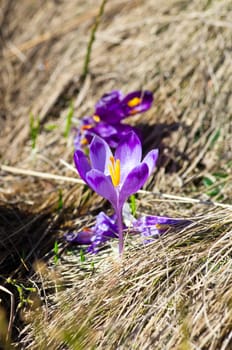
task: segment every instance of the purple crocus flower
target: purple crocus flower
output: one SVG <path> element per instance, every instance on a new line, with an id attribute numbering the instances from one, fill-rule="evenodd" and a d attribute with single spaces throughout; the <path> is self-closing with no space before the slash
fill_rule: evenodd
<path id="1" fill-rule="evenodd" d="M 153 94 L 149 91 L 136 91 L 132 92 L 125 96 L 123 96 L 122 92 L 117 90 L 113 90 L 113 91 L 102 96 L 102 98 L 96 103 L 95 108 L 95 115 L 99 117 L 103 121 L 107 122 L 111 124 L 118 123 L 123 119 L 132 115 L 143 112 L 147 110 L 151 107 L 153 100 Z"/>
<path id="2" fill-rule="evenodd" d="M 190 224 L 192 222 L 189 220 L 185 219 L 173 218 L 158 216 L 143 216 L 138 219 L 139 220 L 134 220 L 132 224 L 132 229 L 141 234 L 141 236 L 145 238 L 145 243 L 151 242 L 151 238 L 156 238 L 165 233 L 169 228 L 177 226 L 180 227 L 184 227 Z"/>
<path id="3" fill-rule="evenodd" d="M 124 135 L 130 131 L 134 131 L 141 138 L 140 132 L 135 128 L 129 125 L 123 124 L 120 122 L 124 119 L 135 114 L 144 112 L 151 107 L 153 100 L 153 94 L 149 91 L 134 91 L 125 96 L 119 90 L 113 90 L 113 91 L 102 96 L 102 98 L 96 103 L 94 115 L 82 118 L 80 127 L 77 131 L 74 141 L 74 145 L 75 149 L 82 148 L 90 143 L 95 135 L 97 135 L 104 139 L 112 148 L 117 148 L 119 141 Z"/>
<path id="4" fill-rule="evenodd" d="M 117 238 L 118 236 L 117 234 L 118 230 L 116 222 L 116 215 L 108 216 L 103 212 L 100 212 L 96 218 L 96 224 L 91 228 L 86 227 L 81 230 L 83 231 L 77 232 L 70 232 L 65 235 L 65 240 L 70 243 L 75 243 L 79 245 L 88 245 L 87 251 L 91 253 L 97 253 L 99 247 L 107 241 L 112 238 Z"/>
<path id="5" fill-rule="evenodd" d="M 133 115 L 147 111 L 151 106 L 153 102 L 153 96 L 151 92 L 149 91 L 135 91 L 126 95 L 122 101 L 122 107 L 124 111 L 125 117 Z"/>
<path id="6" fill-rule="evenodd" d="M 138 137 L 134 132 L 130 132 L 121 140 L 115 152 L 114 157 L 109 146 L 105 141 L 97 136 L 94 137 L 89 147 L 90 163 L 84 152 L 79 149 L 74 152 L 74 161 L 80 176 L 92 189 L 105 198 L 111 203 L 115 211 L 117 217 L 117 221 L 119 238 L 119 254 L 122 254 L 123 248 L 123 235 L 122 212 L 123 205 L 129 196 L 136 192 L 143 186 L 155 167 L 158 156 L 158 150 L 156 149 L 150 151 L 141 163 L 142 153 L 141 143 Z"/>

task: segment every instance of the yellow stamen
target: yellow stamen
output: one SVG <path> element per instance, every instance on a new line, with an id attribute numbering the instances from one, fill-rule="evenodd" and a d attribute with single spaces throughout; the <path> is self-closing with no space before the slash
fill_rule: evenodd
<path id="1" fill-rule="evenodd" d="M 112 180 L 112 182 L 115 187 L 119 185 L 120 181 L 120 160 L 118 159 L 115 161 L 114 157 L 111 156 L 110 159 L 111 164 L 108 165 L 109 172 Z"/>
<path id="2" fill-rule="evenodd" d="M 134 97 L 134 98 L 129 101 L 128 101 L 127 105 L 130 107 L 134 107 L 140 104 L 142 100 L 142 99 L 138 97 Z"/>
<path id="3" fill-rule="evenodd" d="M 115 160 L 113 156 L 110 156 L 110 160 L 113 167 L 115 164 Z"/>
<path id="4" fill-rule="evenodd" d="M 87 145 L 88 145 L 88 140 L 85 138 L 84 138 L 80 141 L 81 145 L 84 145 L 82 146 Z"/>
<path id="5" fill-rule="evenodd" d="M 99 123 L 101 119 L 100 118 L 98 115 L 94 115 L 93 118 L 94 121 L 98 123 L 98 121 Z"/>

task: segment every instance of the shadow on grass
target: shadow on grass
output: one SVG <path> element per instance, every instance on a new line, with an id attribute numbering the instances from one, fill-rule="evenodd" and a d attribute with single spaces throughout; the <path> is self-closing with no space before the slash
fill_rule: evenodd
<path id="1" fill-rule="evenodd" d="M 27 303 L 27 297 L 32 290 L 32 286 L 28 279 L 33 273 L 33 264 L 37 261 L 44 258 L 44 255 L 54 246 L 55 236 L 52 232 L 58 221 L 50 213 L 42 214 L 34 214 L 20 209 L 14 206 L 5 205 L 1 203 L 0 206 L 0 286 L 1 284 L 0 295 L 1 304 L 0 313 L 0 328 L 4 325 L 7 330 L 10 318 L 12 303 L 10 296 L 11 292 L 14 300 L 13 315 L 14 322 L 11 339 L 17 340 L 19 330 L 22 326 L 22 322 L 20 318 L 20 312 L 22 301 Z M 6 344 L 6 332 L 0 332 L 0 348 L 12 349 L 8 341 Z M 8 290 L 9 294 L 4 291 L 4 287 Z"/>
<path id="2" fill-rule="evenodd" d="M 45 251 L 49 249 L 54 242 L 54 239 L 50 233 L 52 226 L 52 219 L 50 214 L 34 214 L 21 210 L 17 207 L 0 205 L 0 274 L 1 278 L 18 275 L 22 275 L 29 272 L 34 261 L 42 258 Z"/>
<path id="3" fill-rule="evenodd" d="M 151 125 L 143 124 L 139 124 L 138 128 L 141 132 L 143 143 L 144 154 L 146 154 L 152 149 L 157 148 L 159 149 L 158 168 L 164 167 L 166 173 L 175 173 L 180 170 L 181 166 L 177 160 L 177 158 L 186 159 L 186 155 L 182 152 L 178 151 L 178 146 L 174 149 L 169 147 L 167 143 L 165 144 L 163 140 L 171 137 L 171 134 L 178 131 L 180 127 L 184 126 L 177 122 L 169 124 L 165 123 Z"/>

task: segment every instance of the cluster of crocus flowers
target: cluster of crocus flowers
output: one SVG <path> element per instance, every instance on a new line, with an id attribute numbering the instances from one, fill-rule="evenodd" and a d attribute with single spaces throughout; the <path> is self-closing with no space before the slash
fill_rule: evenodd
<path id="1" fill-rule="evenodd" d="M 121 137 L 125 136 L 128 132 L 133 131 L 139 135 L 139 131 L 135 128 L 127 124 L 123 123 L 124 119 L 139 113 L 145 112 L 151 107 L 153 100 L 153 94 L 149 91 L 135 91 L 124 96 L 121 91 L 115 90 L 107 94 L 103 95 L 101 99 L 96 104 L 94 114 L 91 116 L 87 116 L 81 119 L 79 129 L 78 127 L 74 141 L 75 149 L 83 148 L 91 143 L 92 139 L 96 135 L 100 137 L 106 141 L 111 148 L 116 148 L 120 141 Z"/>
<path id="2" fill-rule="evenodd" d="M 123 251 L 123 231 L 122 208 L 129 196 L 137 192 L 144 184 L 155 168 L 158 156 L 158 150 L 156 149 L 150 151 L 142 161 L 142 148 L 140 140 L 132 130 L 120 141 L 115 151 L 114 156 L 109 146 L 104 140 L 97 136 L 94 137 L 89 147 L 89 160 L 83 150 L 77 149 L 74 154 L 74 161 L 80 176 L 92 189 L 111 203 L 114 209 L 117 220 L 117 225 L 119 244 L 119 254 L 121 255 Z"/>
<path id="3" fill-rule="evenodd" d="M 103 96 L 95 105 L 95 111 L 93 115 L 82 119 L 80 128 L 78 130 L 75 140 L 75 146 L 74 161 L 78 172 L 80 176 L 90 188 L 110 202 L 114 210 L 114 215 L 109 217 L 105 213 L 101 212 L 96 218 L 96 224 L 90 228 L 86 227 L 77 233 L 68 233 L 65 238 L 69 242 L 76 243 L 82 245 L 87 245 L 89 252 L 96 253 L 103 244 L 110 239 L 115 238 L 119 239 L 119 255 L 122 255 L 124 247 L 124 231 L 126 230 L 133 234 L 138 233 L 142 236 L 145 243 L 159 236 L 167 231 L 170 227 L 189 224 L 188 220 L 179 219 L 157 216 L 143 216 L 137 219 L 130 215 L 130 223 L 126 225 L 123 220 L 123 209 L 129 196 L 137 192 L 145 183 L 155 168 L 158 156 L 158 149 L 151 150 L 142 161 L 142 147 L 138 131 L 134 128 L 128 125 L 123 123 L 124 119 L 135 114 L 144 112 L 150 108 L 153 101 L 152 93 L 148 91 L 135 91 L 125 96 L 119 91 L 115 90 Z M 89 152 L 87 157 L 84 146 L 88 146 Z M 116 149 L 113 153 L 111 148 Z"/>

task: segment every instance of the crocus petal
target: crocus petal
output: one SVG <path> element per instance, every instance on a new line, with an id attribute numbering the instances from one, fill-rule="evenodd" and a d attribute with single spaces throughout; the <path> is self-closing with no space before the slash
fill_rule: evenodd
<path id="1" fill-rule="evenodd" d="M 74 139 L 74 148 L 75 150 L 83 148 L 81 146 L 82 136 L 81 132 L 78 130 L 77 129 Z"/>
<path id="2" fill-rule="evenodd" d="M 97 215 L 95 228 L 96 234 L 100 235 L 106 238 L 116 238 L 118 229 L 117 230 L 116 220 L 115 216 L 110 216 L 112 217 L 107 216 L 104 212 L 101 212 Z"/>
<path id="3" fill-rule="evenodd" d="M 118 237 L 117 232 L 118 232 L 118 228 L 116 222 L 116 215 L 108 216 L 103 212 L 101 212 L 97 215 L 96 219 L 96 223 L 93 229 L 94 235 L 93 235 L 91 240 L 91 244 L 88 248 L 88 252 L 93 253 L 97 253 L 99 249 L 99 247 L 112 238 L 116 238 Z"/>
<path id="4" fill-rule="evenodd" d="M 109 137 L 106 137 L 105 140 L 111 148 L 116 148 L 118 146 L 119 140 L 118 136 L 116 134 Z"/>
<path id="5" fill-rule="evenodd" d="M 119 199 L 119 204 L 121 208 L 122 206 L 126 200 L 130 195 L 135 193 L 143 186 L 146 181 L 148 177 L 148 171 L 149 173 L 148 167 L 146 163 L 142 163 L 136 167 L 129 173 L 124 182 L 121 189 L 120 188 Z"/>
<path id="6" fill-rule="evenodd" d="M 126 135 L 131 132 L 134 132 L 138 137 L 141 141 L 141 130 L 140 130 L 137 128 L 127 124 L 118 123 L 113 125 L 117 133 L 119 140 L 120 140 Z"/>
<path id="7" fill-rule="evenodd" d="M 77 149 L 74 154 L 74 159 L 75 165 L 78 171 L 81 178 L 87 183 L 86 176 L 87 172 L 89 172 L 91 168 L 89 163 L 88 159 L 82 150 L 78 149 Z"/>
<path id="8" fill-rule="evenodd" d="M 159 152 L 158 149 L 153 149 L 155 150 L 152 150 L 147 154 L 142 163 L 146 163 L 149 169 L 149 176 L 150 176 L 156 165 L 156 164 L 158 157 Z"/>
<path id="9" fill-rule="evenodd" d="M 116 191 L 111 181 L 111 179 L 98 170 L 96 169 L 92 169 L 92 170 L 88 172 L 86 178 L 90 187 L 96 192 L 103 197 L 110 201 L 114 208 L 116 207 L 117 203 L 117 196 Z"/>
<path id="10" fill-rule="evenodd" d="M 67 242 L 74 243 L 81 245 L 88 245 L 92 243 L 92 239 L 94 234 L 93 230 L 89 229 L 84 229 L 83 231 L 77 232 L 69 232 L 64 235 L 64 237 Z"/>
<path id="11" fill-rule="evenodd" d="M 134 131 L 134 133 L 137 129 L 127 124 L 118 123 L 113 125 L 115 130 L 116 130 L 117 133 L 121 136 L 125 135 L 132 131 Z"/>
<path id="12" fill-rule="evenodd" d="M 121 91 L 119 90 L 112 90 L 112 91 L 103 95 L 97 102 L 95 106 L 96 109 L 101 108 L 105 108 L 106 106 L 108 107 L 112 105 L 115 105 L 121 102 L 123 98 L 123 95 Z"/>
<path id="13" fill-rule="evenodd" d="M 113 127 L 115 131 L 115 133 L 108 134 L 104 139 L 109 145 L 109 146 L 113 148 L 117 148 L 122 138 L 123 137 L 127 134 L 132 131 L 136 133 L 140 139 L 140 131 L 134 127 L 125 124 L 117 123 L 118 124 L 113 124 Z"/>
<path id="14" fill-rule="evenodd" d="M 139 232 L 144 236 L 153 236 L 162 234 L 166 232 L 170 227 L 181 226 L 185 227 L 191 223 L 191 221 L 186 219 L 173 218 L 158 216 L 143 216 L 133 222 L 133 228 Z"/>
<path id="15" fill-rule="evenodd" d="M 121 105 L 121 101 L 123 97 L 122 93 L 121 92 L 117 90 L 113 90 L 113 91 L 102 96 L 102 98 L 96 103 L 95 108 L 95 114 L 99 116 L 102 121 L 108 122 L 112 124 L 119 122 L 121 119 L 125 117 L 124 112 Z"/>
<path id="16" fill-rule="evenodd" d="M 112 125 L 108 123 L 104 122 L 99 122 L 92 128 L 92 132 L 93 132 L 97 135 L 104 139 L 113 135 L 117 134 L 117 129 Z"/>
<path id="17" fill-rule="evenodd" d="M 112 153 L 108 145 L 104 140 L 97 136 L 95 136 L 92 141 L 89 148 L 90 152 L 90 157 L 91 163 L 93 168 L 98 170 L 106 174 L 109 174 L 108 165 L 110 161 L 110 157 L 112 157 Z"/>
<path id="18" fill-rule="evenodd" d="M 120 182 L 123 183 L 126 177 L 133 168 L 134 168 L 140 163 L 142 155 L 142 150 L 141 143 L 138 137 L 134 132 L 131 132 L 125 135 L 125 136 L 119 144 L 116 150 L 115 155 L 115 159 L 119 159 L 120 160 L 121 170 L 121 178 Z"/>
<path id="19" fill-rule="evenodd" d="M 173 218 L 162 216 L 151 216 L 147 215 L 149 216 L 144 216 L 139 219 L 144 225 L 151 226 L 156 224 L 161 225 L 175 225 L 186 224 L 190 224 L 191 222 L 190 220 L 177 218 Z"/>
<path id="20" fill-rule="evenodd" d="M 84 130 L 81 131 L 81 129 L 76 131 L 76 134 L 74 140 L 74 146 L 75 150 L 77 149 L 81 149 L 86 146 L 90 144 L 95 136 L 98 136 L 105 140 L 109 146 L 112 146 L 110 141 L 112 140 L 114 144 L 113 147 L 117 146 L 119 141 L 118 140 L 115 144 L 115 140 L 116 138 L 119 140 L 121 135 L 118 135 L 118 131 L 117 130 L 114 126 L 104 122 L 100 122 L 95 125 L 93 124 L 92 128 L 88 123 L 88 129 Z M 83 127 L 84 123 L 82 126 Z"/>
<path id="21" fill-rule="evenodd" d="M 85 116 L 81 119 L 81 123 L 80 127 L 87 126 L 85 125 L 90 125 L 90 126 L 94 124 L 95 123 L 92 116 Z"/>

